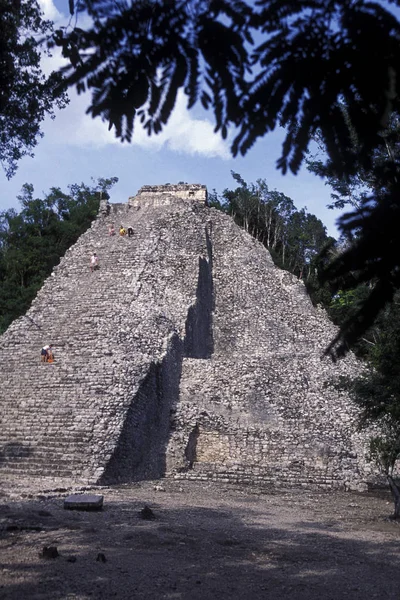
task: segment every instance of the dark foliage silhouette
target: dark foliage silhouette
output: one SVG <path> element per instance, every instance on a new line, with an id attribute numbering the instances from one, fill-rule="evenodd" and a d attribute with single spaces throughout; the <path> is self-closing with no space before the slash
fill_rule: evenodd
<path id="1" fill-rule="evenodd" d="M 55 73 L 45 76 L 40 66 L 40 39 L 52 32 L 52 22 L 42 20 L 40 9 L 36 0 L 0 0 L 0 162 L 8 179 L 15 174 L 18 162 L 24 155 L 32 155 L 32 151 L 41 135 L 40 125 L 46 115 L 52 115 L 55 107 L 63 108 L 67 101 L 59 74 Z"/>

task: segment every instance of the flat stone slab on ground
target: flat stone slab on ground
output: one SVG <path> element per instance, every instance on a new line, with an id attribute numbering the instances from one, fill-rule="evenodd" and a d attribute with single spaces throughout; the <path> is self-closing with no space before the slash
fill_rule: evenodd
<path id="1" fill-rule="evenodd" d="M 103 495 L 97 495 L 81 494 L 79 495 L 71 495 L 67 497 L 64 501 L 64 508 L 72 510 L 101 510 L 103 506 Z"/>

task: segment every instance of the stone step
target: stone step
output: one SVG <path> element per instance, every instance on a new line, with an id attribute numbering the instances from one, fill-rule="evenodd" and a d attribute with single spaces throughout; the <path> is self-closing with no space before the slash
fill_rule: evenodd
<path id="1" fill-rule="evenodd" d="M 6 463 L 1 464 L 1 472 L 2 476 L 9 474 L 32 475 L 52 475 L 56 477 L 69 477 L 73 476 L 76 466 L 73 468 L 64 468 L 57 463 L 52 464 L 48 463 L 38 464 L 32 464 L 25 462 L 18 465 L 14 464 L 10 465 Z"/>

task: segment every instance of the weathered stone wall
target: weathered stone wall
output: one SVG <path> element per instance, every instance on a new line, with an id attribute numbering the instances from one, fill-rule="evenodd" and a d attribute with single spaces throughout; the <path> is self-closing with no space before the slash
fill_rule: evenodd
<path id="1" fill-rule="evenodd" d="M 333 387 L 332 379 L 340 375 L 359 373 L 359 365 L 352 355 L 335 365 L 321 355 L 336 331 L 323 311 L 313 308 L 302 283 L 274 266 L 266 249 L 234 224 L 227 216 L 200 203 L 157 190 L 160 186 L 148 186 L 126 205 L 103 205 L 96 221 L 69 251 L 44 285 L 26 316 L 14 322 L 0 340 L 0 356 L 3 367 L 0 378 L 0 477 L 21 476 L 59 478 L 64 482 L 111 482 L 167 476 L 280 485 L 318 485 L 324 487 L 360 487 L 371 476 L 364 458 L 363 440 L 354 431 L 355 414 L 347 396 Z M 39 352 L 43 343 L 55 343 L 56 363 L 40 365 Z M 133 226 L 134 237 L 107 236 L 110 222 Z M 100 258 L 100 270 L 90 274 L 88 260 L 94 250 Z M 182 195 L 192 189 L 175 190 Z"/>
<path id="2" fill-rule="evenodd" d="M 136 196 L 129 198 L 128 203 L 132 206 L 136 207 L 148 204 L 158 205 L 177 204 L 177 200 L 185 200 L 194 201 L 203 204 L 207 204 L 207 189 L 205 185 L 199 184 L 166 184 L 160 185 L 149 186 L 151 185 L 142 186 Z"/>

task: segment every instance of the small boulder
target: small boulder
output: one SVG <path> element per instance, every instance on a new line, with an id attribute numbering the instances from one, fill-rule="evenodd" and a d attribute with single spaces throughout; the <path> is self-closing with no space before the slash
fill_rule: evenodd
<path id="1" fill-rule="evenodd" d="M 155 515 L 153 511 L 146 505 L 145 506 L 140 512 L 139 515 L 142 519 L 147 520 L 153 520 L 155 519 Z"/>
<path id="2" fill-rule="evenodd" d="M 58 551 L 56 546 L 48 546 L 50 547 L 45 546 L 42 551 L 43 552 L 38 555 L 42 558 L 49 559 L 53 559 L 58 557 L 59 555 Z"/>
<path id="3" fill-rule="evenodd" d="M 104 553 L 98 553 L 97 558 L 96 556 L 96 561 L 99 562 L 105 563 L 107 560 Z"/>

